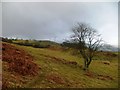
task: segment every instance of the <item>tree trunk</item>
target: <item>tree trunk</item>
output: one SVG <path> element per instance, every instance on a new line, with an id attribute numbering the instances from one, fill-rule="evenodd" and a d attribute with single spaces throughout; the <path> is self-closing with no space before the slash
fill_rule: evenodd
<path id="1" fill-rule="evenodd" d="M 87 63 L 87 59 L 84 59 L 84 66 L 83 70 L 85 70 L 85 72 L 88 68 Z"/>
<path id="2" fill-rule="evenodd" d="M 84 69 L 85 71 L 88 70 L 90 64 L 92 60 L 92 58 L 89 59 L 91 60 L 85 59 L 84 60 Z"/>
<path id="3" fill-rule="evenodd" d="M 88 63 L 87 61 L 87 68 L 89 68 L 89 66 L 92 60 L 92 59 L 91 57 Z"/>

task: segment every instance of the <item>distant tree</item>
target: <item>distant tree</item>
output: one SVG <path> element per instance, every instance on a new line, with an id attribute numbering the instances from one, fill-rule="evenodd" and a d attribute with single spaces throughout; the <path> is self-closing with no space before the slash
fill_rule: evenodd
<path id="1" fill-rule="evenodd" d="M 2 38 L 2 41 L 5 42 L 12 43 L 12 39 L 10 39 L 6 37 L 7 38 Z"/>
<path id="2" fill-rule="evenodd" d="M 76 42 L 76 44 L 77 42 L 76 47 L 79 51 L 81 55 L 84 59 L 84 70 L 87 70 L 88 69 L 90 64 L 92 60 L 95 55 L 95 53 L 102 45 L 102 40 L 100 36 L 101 35 L 97 33 L 97 31 L 88 25 L 84 23 L 77 23 L 79 24 L 75 25 L 75 28 L 74 26 L 72 30 L 74 33 L 72 37 L 71 36 L 72 41 Z"/>

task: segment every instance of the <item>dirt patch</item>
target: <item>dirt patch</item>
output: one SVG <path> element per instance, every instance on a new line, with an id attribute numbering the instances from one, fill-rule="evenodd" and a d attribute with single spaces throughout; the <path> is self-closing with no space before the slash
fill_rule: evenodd
<path id="1" fill-rule="evenodd" d="M 98 78 L 96 79 L 107 80 L 114 80 L 111 76 L 103 75 L 98 75 Z"/>
<path id="2" fill-rule="evenodd" d="M 111 76 L 98 74 L 88 71 L 86 71 L 84 75 L 85 75 L 91 78 L 96 78 L 102 80 L 114 80 Z"/>
<path id="3" fill-rule="evenodd" d="M 38 67 L 33 61 L 33 57 L 28 54 L 23 50 L 19 49 L 12 45 L 11 44 L 3 43 L 2 46 L 2 51 L 3 49 L 2 56 L 2 61 L 9 63 L 8 64 L 8 70 L 12 72 L 15 72 L 22 75 L 36 75 L 38 71 L 39 68 Z"/>
<path id="4" fill-rule="evenodd" d="M 87 71 L 86 71 L 84 75 L 85 75 L 91 78 L 95 78 L 95 74 L 93 72 Z"/>
<path id="5" fill-rule="evenodd" d="M 64 80 L 59 74 L 55 73 L 48 73 L 50 74 L 46 75 L 46 79 L 50 82 L 52 83 L 63 84 L 66 82 Z"/>

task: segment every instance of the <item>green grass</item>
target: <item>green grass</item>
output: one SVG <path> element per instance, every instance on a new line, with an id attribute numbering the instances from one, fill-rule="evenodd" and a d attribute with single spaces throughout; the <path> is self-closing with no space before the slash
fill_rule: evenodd
<path id="1" fill-rule="evenodd" d="M 118 68 L 117 58 L 115 59 L 116 58 L 111 59 L 111 61 L 110 65 L 106 65 L 102 63 L 102 61 L 97 58 L 99 60 L 94 60 L 91 64 L 89 70 L 90 72 L 94 73 L 94 77 L 90 77 L 85 75 L 86 72 L 82 70 L 82 68 L 78 66 L 82 65 L 83 65 L 83 59 L 77 56 L 73 55 L 72 55 L 69 53 L 57 50 L 52 50 L 44 48 L 36 48 L 24 46 L 15 45 L 19 48 L 23 49 L 34 57 L 34 61 L 41 67 L 41 70 L 40 70 L 38 75 L 31 80 L 29 80 L 25 87 L 36 88 L 73 88 L 71 87 L 78 88 L 117 88 L 118 86 Z M 48 80 L 47 77 L 50 74 L 54 75 L 53 76 L 57 74 L 60 79 L 61 77 L 60 81 L 61 80 L 65 81 L 62 84 L 53 80 Z M 76 61 L 79 65 L 77 66 L 75 65 L 64 64 L 58 59 L 63 59 L 67 62 L 72 61 Z M 106 78 L 108 79 L 104 80 L 98 79 L 98 74 L 100 75 L 109 76 L 113 78 L 113 80 Z M 55 61 L 51 58 L 49 57 L 56 57 L 58 60 L 59 61 Z M 47 57 L 44 56 L 46 55 Z"/>

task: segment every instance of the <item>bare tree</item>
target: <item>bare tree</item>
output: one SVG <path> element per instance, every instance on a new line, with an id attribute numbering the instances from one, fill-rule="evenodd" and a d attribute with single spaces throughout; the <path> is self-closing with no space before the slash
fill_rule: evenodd
<path id="1" fill-rule="evenodd" d="M 75 34 L 71 37 L 73 41 L 77 43 L 77 46 L 76 46 L 79 51 L 81 55 L 84 59 L 84 70 L 87 70 L 92 60 L 95 55 L 95 52 L 102 46 L 101 42 L 102 40 L 100 36 L 101 35 L 97 33 L 97 31 L 88 25 L 83 23 L 79 23 L 72 29 L 74 33 Z"/>

